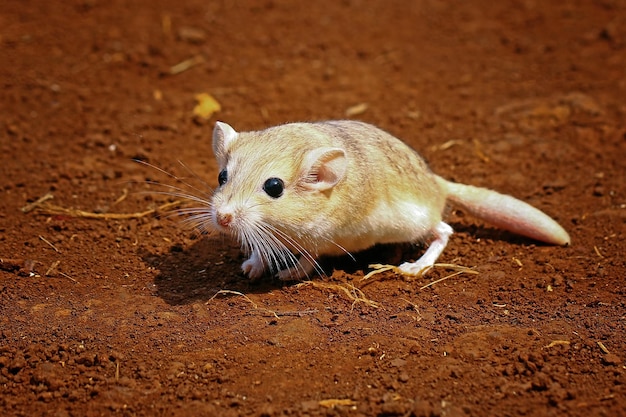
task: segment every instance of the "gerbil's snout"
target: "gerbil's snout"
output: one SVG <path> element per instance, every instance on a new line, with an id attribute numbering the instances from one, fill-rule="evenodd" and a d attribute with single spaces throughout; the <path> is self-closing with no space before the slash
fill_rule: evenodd
<path id="1" fill-rule="evenodd" d="M 225 228 L 229 227 L 233 219 L 233 217 L 231 213 L 225 213 L 217 212 L 216 215 L 216 223 Z"/>
<path id="2" fill-rule="evenodd" d="M 247 222 L 243 221 L 245 216 L 244 208 L 238 205 L 234 205 L 231 203 L 226 203 L 219 198 L 212 200 L 212 214 L 211 216 L 214 226 L 218 231 L 229 234 L 236 235 Z"/>

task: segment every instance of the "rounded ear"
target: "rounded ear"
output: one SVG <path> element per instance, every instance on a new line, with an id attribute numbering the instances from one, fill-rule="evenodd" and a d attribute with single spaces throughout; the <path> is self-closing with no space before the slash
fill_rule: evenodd
<path id="1" fill-rule="evenodd" d="M 224 161 L 226 157 L 227 151 L 231 143 L 237 138 L 238 134 L 231 126 L 226 123 L 221 122 L 217 121 L 213 131 L 212 142 L 213 151 L 216 158 L 220 164 Z"/>
<path id="2" fill-rule="evenodd" d="M 335 186 L 339 181 L 345 177 L 347 166 L 347 158 L 344 150 L 339 148 L 318 148 L 309 152 L 305 157 L 303 162 L 302 171 L 301 183 L 303 187 L 310 190 L 325 191 Z"/>

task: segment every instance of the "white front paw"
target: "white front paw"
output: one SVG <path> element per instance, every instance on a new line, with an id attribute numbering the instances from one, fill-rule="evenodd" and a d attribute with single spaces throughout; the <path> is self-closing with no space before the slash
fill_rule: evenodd
<path id="1" fill-rule="evenodd" d="M 254 254 L 244 262 L 241 267 L 243 272 L 252 280 L 256 280 L 262 277 L 265 271 L 265 266 L 261 259 Z"/>

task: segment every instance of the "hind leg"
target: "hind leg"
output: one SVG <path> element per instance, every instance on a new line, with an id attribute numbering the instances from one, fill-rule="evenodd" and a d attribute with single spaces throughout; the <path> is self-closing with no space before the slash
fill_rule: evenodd
<path id="1" fill-rule="evenodd" d="M 447 245 L 450 236 L 453 232 L 453 230 L 449 225 L 442 221 L 433 230 L 434 239 L 430 244 L 428 249 L 422 256 L 421 258 L 414 262 L 406 262 L 400 265 L 399 269 L 403 274 L 410 275 L 421 275 L 422 271 L 434 264 Z"/>

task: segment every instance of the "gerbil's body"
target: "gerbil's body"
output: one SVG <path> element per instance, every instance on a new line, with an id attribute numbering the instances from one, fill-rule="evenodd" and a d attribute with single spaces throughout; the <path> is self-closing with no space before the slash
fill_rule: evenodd
<path id="1" fill-rule="evenodd" d="M 444 249 L 452 229 L 441 219 L 447 200 L 500 227 L 551 243 L 569 244 L 569 236 L 557 223 L 538 210 L 516 199 L 484 189 L 448 182 L 432 173 L 422 158 L 402 141 L 371 125 L 353 121 L 334 121 L 317 123 L 295 123 L 270 128 L 263 131 L 238 133 L 226 124 L 217 123 L 213 137 L 213 148 L 220 167 L 220 187 L 216 190 L 211 203 L 211 216 L 214 227 L 238 238 L 251 256 L 241 267 L 252 278 L 259 278 L 268 267 L 288 266 L 278 274 L 283 279 L 300 279 L 314 270 L 318 256 L 358 251 L 380 243 L 432 241 L 428 250 L 417 262 L 401 264 L 400 269 L 407 274 L 417 274 L 424 268 L 433 264 Z"/>

